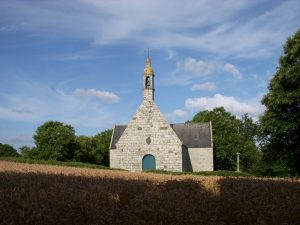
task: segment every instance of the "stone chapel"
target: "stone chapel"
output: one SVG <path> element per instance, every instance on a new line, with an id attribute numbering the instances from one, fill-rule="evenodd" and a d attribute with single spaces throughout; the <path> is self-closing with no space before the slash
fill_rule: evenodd
<path id="1" fill-rule="evenodd" d="M 115 125 L 113 131 L 110 147 L 110 167 L 123 169 L 131 171 L 138 171 L 154 169 L 172 171 L 213 171 L 213 152 L 212 129 L 211 123 L 198 123 L 176 124 L 169 124 L 154 101 L 154 71 L 151 65 L 151 61 L 148 54 L 143 76 L 143 88 L 144 96 L 143 101 L 128 125 Z"/>

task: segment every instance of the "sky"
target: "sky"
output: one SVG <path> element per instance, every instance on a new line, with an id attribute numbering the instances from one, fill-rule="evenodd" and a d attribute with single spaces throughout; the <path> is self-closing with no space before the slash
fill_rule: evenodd
<path id="1" fill-rule="evenodd" d="M 283 46 L 287 38 L 294 34 L 300 27 L 300 0 L 294 0 L 156 0 L 129 0 L 125 1 L 113 0 L 0 0 L 0 142 L 10 144 L 17 148 L 24 145 L 34 146 L 33 136 L 38 126 L 50 120 L 60 121 L 73 126 L 77 135 L 92 136 L 117 124 L 127 124 L 143 100 L 143 75 L 148 47 L 155 75 L 155 102 L 170 123 L 182 123 L 193 118 L 196 113 L 221 106 L 238 117 L 246 113 L 257 120 L 264 110 L 260 100 L 268 91 L 268 83 L 276 71 L 279 57 L 283 54 Z"/>

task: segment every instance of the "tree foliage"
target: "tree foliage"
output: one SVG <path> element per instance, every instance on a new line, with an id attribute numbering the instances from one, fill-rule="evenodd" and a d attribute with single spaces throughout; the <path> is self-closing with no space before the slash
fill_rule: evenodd
<path id="1" fill-rule="evenodd" d="M 24 145 L 19 148 L 21 153 L 21 156 L 25 158 L 32 159 L 39 159 L 39 153 L 36 148 L 36 147 L 29 148 L 31 147 Z"/>
<path id="2" fill-rule="evenodd" d="M 96 150 L 98 154 L 102 156 L 101 163 L 102 165 L 109 166 L 109 150 L 112 133 L 112 130 L 106 130 L 94 136 L 93 139 L 95 141 L 96 145 Z"/>
<path id="3" fill-rule="evenodd" d="M 241 167 L 244 171 L 249 171 L 251 168 L 259 158 L 259 153 L 257 148 L 255 142 L 257 131 L 257 126 L 247 114 L 242 117 L 242 120 L 237 119 L 235 116 L 230 113 L 225 111 L 224 107 L 214 108 L 211 112 L 207 110 L 198 113 L 193 118 L 192 122 L 212 122 L 212 127 L 214 150 L 214 164 L 215 170 L 236 170 L 236 156 L 237 152 L 241 153 L 240 157 Z"/>
<path id="4" fill-rule="evenodd" d="M 48 160 L 48 159 L 64 161 L 69 160 L 73 158 L 73 153 L 75 145 L 75 131 L 73 127 L 69 125 L 66 125 L 60 122 L 56 121 L 49 121 L 38 127 L 34 136 L 35 144 L 36 144 L 37 158 L 44 159 Z"/>
<path id="5" fill-rule="evenodd" d="M 44 124 L 37 128 L 34 138 L 36 146 L 31 148 L 27 146 L 20 147 L 22 157 L 32 159 L 56 160 L 61 161 L 75 161 L 95 164 L 99 164 L 107 166 L 109 165 L 109 148 L 112 132 L 112 130 L 106 130 L 94 136 L 90 137 L 82 135 L 76 137 L 74 129 L 72 126 L 56 121 L 49 121 L 44 123 Z"/>
<path id="6" fill-rule="evenodd" d="M 77 161 L 85 162 L 99 164 L 107 166 L 109 165 L 109 148 L 112 132 L 112 130 L 106 130 L 92 137 L 82 136 L 77 137 L 76 140 L 78 147 L 74 152 L 74 156 Z"/>
<path id="7" fill-rule="evenodd" d="M 97 155 L 95 142 L 92 137 L 85 136 L 81 135 L 81 136 L 76 137 L 77 148 L 75 149 L 74 154 L 74 159 L 77 161 L 89 163 L 100 163 L 101 161 L 101 157 Z"/>
<path id="8" fill-rule="evenodd" d="M 300 30 L 298 30 L 293 37 L 289 38 L 284 46 L 284 55 L 279 58 L 279 66 L 274 76 L 271 80 L 269 86 L 269 93 L 262 98 L 262 103 L 266 106 L 266 110 L 261 119 L 261 124 L 264 137 L 264 145 L 263 149 L 264 155 L 264 162 L 271 165 L 282 165 L 282 168 L 288 168 L 292 174 L 300 174 L 300 90 Z"/>
<path id="9" fill-rule="evenodd" d="M 18 157 L 19 155 L 16 149 L 11 146 L 12 145 L 4 144 L 0 143 L 0 157 Z"/>

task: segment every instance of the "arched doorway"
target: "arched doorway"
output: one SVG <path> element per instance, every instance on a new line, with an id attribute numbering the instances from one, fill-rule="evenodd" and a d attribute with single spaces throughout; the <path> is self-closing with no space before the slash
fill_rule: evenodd
<path id="1" fill-rule="evenodd" d="M 154 156 L 152 155 L 148 154 L 144 156 L 142 162 L 142 169 L 143 171 L 150 170 L 155 170 L 156 168 L 156 161 Z"/>

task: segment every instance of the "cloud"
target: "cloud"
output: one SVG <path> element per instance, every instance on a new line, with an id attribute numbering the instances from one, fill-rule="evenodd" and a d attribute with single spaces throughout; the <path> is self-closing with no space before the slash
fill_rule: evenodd
<path id="1" fill-rule="evenodd" d="M 173 111 L 172 115 L 176 116 L 177 117 L 183 118 L 187 116 L 187 112 L 180 109 L 177 109 Z"/>
<path id="2" fill-rule="evenodd" d="M 204 82 L 206 83 L 198 84 L 193 84 L 191 88 L 192 91 L 202 90 L 207 91 L 212 91 L 216 90 L 216 85 L 214 83 L 210 82 Z"/>
<path id="3" fill-rule="evenodd" d="M 251 78 L 257 83 L 257 86 L 258 88 L 266 90 L 270 81 L 276 72 L 277 71 L 273 71 L 272 73 L 268 70 L 263 74 L 264 73 L 257 75 L 259 74 L 251 74 Z"/>
<path id="4" fill-rule="evenodd" d="M 21 109 L 11 109 L 12 114 L 13 113 L 26 114 L 33 114 L 33 112 L 31 110 L 24 108 Z"/>
<path id="5" fill-rule="evenodd" d="M 32 137 L 28 136 L 21 135 L 19 136 L 12 136 L 0 137 L 0 142 L 5 143 L 7 142 L 12 143 L 10 142 L 17 143 L 32 143 L 33 141 Z"/>
<path id="6" fill-rule="evenodd" d="M 91 53 L 75 53 L 67 55 L 62 55 L 47 57 L 46 59 L 61 61 L 76 61 L 89 60 L 106 59 L 110 58 L 110 56 L 101 56 L 95 55 Z"/>
<path id="7" fill-rule="evenodd" d="M 4 26 L 0 27 L 0 32 L 15 32 L 23 30 L 26 28 L 26 23 L 22 23 L 18 24 L 13 24 L 6 26 Z"/>
<path id="8" fill-rule="evenodd" d="M 283 41 L 298 29 L 300 17 L 299 13 L 300 7 L 298 0 L 282 1 L 276 4 L 266 3 L 259 1 L 237 1 L 233 0 L 223 1 L 216 0 L 206 1 L 191 0 L 187 3 L 177 0 L 172 1 L 172 7 L 168 1 L 154 0 L 145 5 L 145 1 L 116 1 L 80 0 L 74 1 L 62 0 L 58 2 L 48 1 L 33 1 L 35 4 L 28 4 L 23 1 L 12 0 L 0 2 L 0 19 L 8 24 L 3 26 L 1 30 L 10 30 L 11 24 L 21 24 L 25 21 L 27 25 L 21 28 L 34 34 L 60 38 L 67 37 L 74 37 L 89 41 L 95 46 L 129 42 L 134 42 L 143 46 L 166 49 L 179 48 L 189 48 L 194 50 L 203 51 L 222 56 L 229 56 L 239 58 L 254 58 L 271 57 L 275 51 L 280 52 Z"/>
<path id="9" fill-rule="evenodd" d="M 240 116 L 243 114 L 247 113 L 252 116 L 254 117 L 258 117 L 263 111 L 263 107 L 259 104 L 258 103 L 252 104 L 245 102 L 238 101 L 235 97 L 229 96 L 224 96 L 220 94 L 216 94 L 212 97 L 209 97 L 191 98 L 186 99 L 185 104 L 186 108 L 190 109 L 205 110 L 211 110 L 217 107 L 221 107 L 222 106 L 228 111 L 238 116 Z"/>
<path id="10" fill-rule="evenodd" d="M 191 57 L 189 57 L 184 60 L 180 59 L 176 60 L 176 65 L 175 69 L 166 76 L 158 81 L 162 84 L 169 85 L 187 85 L 191 84 L 194 80 L 202 76 L 205 76 L 210 74 L 214 71 L 215 67 L 214 63 L 212 62 L 206 62 L 201 60 L 197 60 Z"/>
<path id="11" fill-rule="evenodd" d="M 1 106 L 0 109 L 0 119 L 9 120 L 26 121 L 32 121 L 40 119 L 39 117 L 38 119 L 36 114 L 31 111 L 33 110 L 28 110 L 28 113 L 21 110 L 16 110 L 6 106 Z"/>
<path id="12" fill-rule="evenodd" d="M 191 72 L 192 73 L 196 75 L 202 76 L 207 75 L 213 73 L 214 69 L 214 64 L 211 62 L 207 62 L 200 60 L 197 61 L 196 59 L 192 58 L 188 58 L 185 60 L 184 67 L 185 71 Z"/>
<path id="13" fill-rule="evenodd" d="M 181 109 L 177 109 L 172 112 L 173 113 L 166 114 L 166 117 L 170 123 L 178 122 L 182 122 L 182 120 L 187 118 L 188 113 L 185 111 Z"/>
<path id="14" fill-rule="evenodd" d="M 232 76 L 238 79 L 242 79 L 242 75 L 240 71 L 239 71 L 237 67 L 232 64 L 228 64 L 230 63 L 226 64 L 225 64 L 223 68 L 224 70 L 232 74 Z"/>
<path id="15" fill-rule="evenodd" d="M 81 97 L 82 96 L 95 97 L 101 100 L 101 101 L 110 102 L 118 102 L 120 98 L 115 94 L 110 92 L 105 91 L 101 91 L 93 89 L 85 89 L 77 88 L 74 92 L 75 96 Z"/>
<path id="16" fill-rule="evenodd" d="M 172 60 L 170 59 L 174 59 L 175 55 L 176 55 L 174 51 L 169 49 L 166 51 L 167 55 L 167 59 Z"/>
<path id="17" fill-rule="evenodd" d="M 84 101 L 74 94 L 74 92 L 68 92 L 60 87 L 61 88 L 53 88 L 41 82 L 26 80 L 19 78 L 15 78 L 14 81 L 15 90 L 10 93 L 0 93 L 0 98 L 2 102 L 0 109 L 0 119 L 5 121 L 32 122 L 41 124 L 49 120 L 58 120 L 76 127 L 79 132 L 83 130 L 88 133 L 97 132 L 102 129 L 107 129 L 113 126 L 116 122 L 115 114 L 110 105 L 102 104 L 102 102 L 114 102 L 118 101 L 119 97 L 112 93 L 103 91 L 103 92 L 91 89 L 79 89 L 79 95 L 95 97 L 97 99 L 101 99 L 101 101 L 95 101 L 92 99 L 87 99 Z"/>

